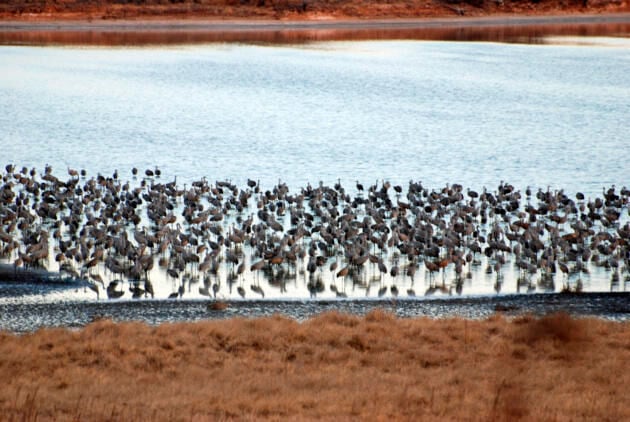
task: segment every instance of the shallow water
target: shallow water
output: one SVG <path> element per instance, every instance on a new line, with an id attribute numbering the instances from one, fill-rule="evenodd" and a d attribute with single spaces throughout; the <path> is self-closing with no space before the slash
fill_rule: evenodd
<path id="1" fill-rule="evenodd" d="M 320 42 L 295 45 L 210 44 L 123 48 L 119 47 L 0 47 L 0 124 L 3 161 L 42 169 L 46 162 L 62 175 L 67 167 L 87 169 L 89 176 L 117 171 L 128 179 L 132 168 L 161 168 L 163 182 L 176 178 L 181 185 L 205 177 L 212 181 L 228 179 L 243 187 L 248 177 L 269 189 L 280 179 L 295 191 L 309 183 L 354 185 L 356 180 L 369 184 L 386 180 L 404 185 L 412 178 L 433 189 L 455 182 L 474 189 L 494 188 L 504 179 L 519 188 L 562 188 L 572 195 L 579 190 L 591 197 L 601 194 L 602 187 L 627 185 L 630 179 L 627 117 L 630 113 L 630 42 L 621 38 L 552 38 L 544 45 L 453 42 L 390 41 Z M 25 290 L 3 284 L 0 289 L 1 320 L 8 321 L 26 303 L 29 310 L 65 302 L 65 312 L 84 312 L 83 302 L 97 300 L 85 287 L 24 286 Z M 418 296 L 496 295 L 496 276 L 483 274 L 487 264 L 483 260 L 471 280 L 454 287 L 451 275 L 446 275 L 447 291 L 438 291 L 423 272 L 399 284 L 402 294 L 411 287 Z M 562 287 L 560 274 L 551 287 L 534 276 L 525 286 L 517 282 L 518 271 L 508 265 L 499 293 L 555 292 Z M 263 284 L 267 298 L 298 299 L 308 297 L 306 275 L 297 271 L 282 288 Z M 629 291 L 628 282 L 611 283 L 611 272 L 595 267 L 583 280 L 585 292 Z M 380 284 L 371 271 L 363 275 L 362 283 L 343 282 L 337 287 L 353 298 L 375 297 Z M 167 297 L 174 287 L 164 274 L 155 274 L 156 297 Z M 72 324 L 54 311 L 23 318 Z M 337 281 L 326 269 L 319 275 L 326 288 L 319 298 L 333 299 L 329 284 Z M 239 297 L 226 283 L 225 269 L 220 297 L 227 299 Z M 153 307 L 142 301 L 129 301 L 114 310 Z M 195 284 L 189 283 L 186 297 L 200 298 Z M 188 315 L 185 306 L 157 303 Z M 247 290 L 247 298 L 258 297 Z"/>
<path id="2" fill-rule="evenodd" d="M 628 183 L 630 150 L 627 146 L 627 117 L 630 113 L 630 43 L 616 40 L 605 46 L 586 46 L 400 41 L 311 43 L 304 45 L 267 45 L 219 44 L 142 48 L 56 47 L 0 47 L 0 97 L 3 161 L 42 168 L 46 162 L 62 172 L 67 166 L 108 174 L 116 167 L 122 175 L 130 175 L 130 169 L 161 167 L 166 180 L 229 179 L 242 186 L 248 176 L 269 187 L 281 179 L 296 188 L 321 180 L 330 185 L 339 178 L 349 186 L 357 179 L 365 183 L 386 179 L 398 184 L 418 179 L 431 188 L 457 182 L 471 188 L 494 187 L 503 179 L 524 190 L 525 186 L 563 188 L 571 192 L 581 190 L 593 197 L 605 186 Z"/>

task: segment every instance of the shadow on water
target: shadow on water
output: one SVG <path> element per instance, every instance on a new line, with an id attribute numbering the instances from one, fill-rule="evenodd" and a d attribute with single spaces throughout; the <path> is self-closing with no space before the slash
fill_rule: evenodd
<path id="1" fill-rule="evenodd" d="M 139 30 L 133 27 L 82 27 L 76 30 L 18 29 L 0 28 L 0 44 L 9 45 L 77 45 L 132 46 L 170 45 L 213 43 L 227 43 L 298 44 L 314 42 L 333 41 L 390 40 L 422 40 L 445 41 L 496 42 L 531 44 L 545 44 L 548 37 L 564 36 L 595 37 L 609 36 L 614 37 L 628 37 L 630 33 L 630 23 L 596 23 L 592 24 L 574 24 L 495 26 L 460 26 L 413 28 L 392 27 L 352 29 L 332 29 L 328 28 L 316 29 L 273 29 L 242 29 L 190 28 L 153 27 Z"/>

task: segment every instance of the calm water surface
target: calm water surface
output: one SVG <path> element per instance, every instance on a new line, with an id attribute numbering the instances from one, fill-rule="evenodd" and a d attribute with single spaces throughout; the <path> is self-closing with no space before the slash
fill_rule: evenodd
<path id="1" fill-rule="evenodd" d="M 603 187 L 630 185 L 630 40 L 617 38 L 556 38 L 551 45 L 525 45 L 492 43 L 397 41 L 330 42 L 295 45 L 210 44 L 143 48 L 101 47 L 36 47 L 0 46 L 0 140 L 2 162 L 41 168 L 48 162 L 62 175 L 67 167 L 88 169 L 88 175 L 119 173 L 128 179 L 132 167 L 147 168 L 161 167 L 163 179 L 186 183 L 206 176 L 210 180 L 228 179 L 241 186 L 251 177 L 268 189 L 281 179 L 294 189 L 322 181 L 330 186 L 339 179 L 349 187 L 357 180 L 370 184 L 384 180 L 405 185 L 411 178 L 436 189 L 452 182 L 480 190 L 485 186 L 494 189 L 502 179 L 520 188 L 563 188 L 571 194 L 581 190 L 588 196 L 600 195 Z M 6 287 L 0 300 L 6 307 L 24 303 L 94 300 L 83 288 L 8 291 Z M 610 274 L 602 270 L 585 279 L 585 290 L 610 291 Z M 464 293 L 494 294 L 492 277 L 483 277 L 483 266 L 475 286 L 464 285 Z M 297 277 L 291 297 L 302 297 L 307 290 Z M 521 287 L 514 283 L 505 286 L 503 293 L 521 292 Z M 616 289 L 622 291 L 630 287 L 623 282 Z M 160 288 L 168 295 L 170 282 Z M 362 291 L 349 296 L 366 296 Z"/>
<path id="2" fill-rule="evenodd" d="M 503 179 L 517 186 L 553 187 L 599 195 L 603 186 L 629 182 L 630 42 L 626 39 L 593 38 L 595 45 L 528 45 L 476 43 L 400 41 L 320 43 L 292 46 L 217 44 L 155 48 L 74 48 L 0 47 L 0 124 L 3 161 L 41 168 L 46 162 L 61 170 L 69 166 L 110 175 L 114 168 L 127 175 L 132 167 L 146 168 L 158 165 L 166 175 L 184 181 L 206 176 L 211 180 L 227 178 L 242 185 L 248 176 L 270 186 L 280 179 L 295 187 L 320 181 L 331 184 L 339 178 L 349 184 L 357 180 L 369 183 L 383 179 L 404 183 L 413 178 L 436 188 L 456 181 L 472 188 L 493 187 Z"/>

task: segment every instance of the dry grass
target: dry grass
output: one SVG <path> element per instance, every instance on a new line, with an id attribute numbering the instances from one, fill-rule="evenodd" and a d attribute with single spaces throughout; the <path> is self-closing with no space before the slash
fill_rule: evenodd
<path id="1" fill-rule="evenodd" d="M 138 323 L 114 323 L 108 320 L 99 320 L 78 331 L 48 329 L 21 336 L 0 332 L 0 413 L 2 420 L 156 420 L 289 419 L 448 420 L 630 420 L 630 407 L 625 399 L 625 387 L 630 384 L 630 324 L 588 319 L 574 319 L 562 314 L 543 318 L 521 317 L 511 321 L 498 316 L 482 321 L 459 320 L 400 319 L 378 310 L 363 317 L 328 312 L 302 323 L 282 317 L 169 324 L 153 327 Z"/>

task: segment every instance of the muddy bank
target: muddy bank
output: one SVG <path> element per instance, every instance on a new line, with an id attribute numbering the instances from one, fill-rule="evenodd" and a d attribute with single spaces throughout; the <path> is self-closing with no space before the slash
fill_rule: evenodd
<path id="1" fill-rule="evenodd" d="M 483 320 L 401 319 L 378 309 L 361 318 L 331 311 L 300 323 L 284 317 L 170 324 L 153 327 L 140 323 L 115 323 L 102 319 L 80 330 L 48 329 L 21 336 L 0 332 L 0 375 L 5 382 L 0 392 L 0 411 L 7 420 L 214 420 L 227 418 L 250 419 L 345 419 L 354 418 L 412 420 L 460 419 L 501 420 L 627 420 L 630 415 L 623 393 L 630 380 L 626 366 L 630 358 L 630 325 L 591 319 L 574 319 L 562 314 L 537 319 L 527 316 L 509 320 L 497 315 Z"/>

